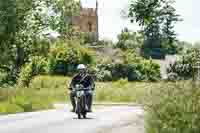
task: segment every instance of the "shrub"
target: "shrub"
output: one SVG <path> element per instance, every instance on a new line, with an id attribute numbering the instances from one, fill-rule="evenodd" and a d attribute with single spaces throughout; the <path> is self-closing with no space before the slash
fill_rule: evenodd
<path id="1" fill-rule="evenodd" d="M 138 64 L 136 69 L 141 73 L 143 81 L 144 80 L 151 81 L 155 81 L 159 80 L 161 76 L 160 75 L 160 68 L 159 64 L 154 63 L 152 60 L 143 60 Z"/>
<path id="2" fill-rule="evenodd" d="M 140 76 L 141 76 L 139 72 L 138 70 L 137 72 L 135 65 L 129 64 L 115 63 L 117 64 L 102 64 L 97 66 L 97 71 L 96 76 L 97 80 L 102 81 L 115 81 L 121 79 L 128 79 L 129 81 L 140 80 Z"/>
<path id="3" fill-rule="evenodd" d="M 161 78 L 160 73 L 160 68 L 159 64 L 158 64 L 154 62 L 150 58 L 150 60 L 145 59 L 138 55 L 138 53 L 134 50 L 130 50 L 125 52 L 126 56 L 125 54 L 125 63 L 131 64 L 135 65 L 136 68 L 135 75 L 139 75 L 137 76 L 138 78 L 136 79 L 141 80 L 152 81 L 156 81 L 160 79 Z"/>
<path id="4" fill-rule="evenodd" d="M 0 70 L 0 86 L 2 86 L 3 85 L 5 81 L 8 76 L 8 73 Z"/>
<path id="5" fill-rule="evenodd" d="M 99 81 L 103 81 L 101 82 L 108 81 L 112 81 L 112 75 L 110 71 L 106 70 L 102 71 L 100 71 L 98 72 L 96 77 L 98 80 Z"/>
<path id="6" fill-rule="evenodd" d="M 200 114 L 199 112 L 200 108 L 200 90 L 199 88 L 195 88 L 193 87 L 191 82 L 186 82 L 188 83 L 170 83 L 163 85 L 162 83 L 160 86 L 153 88 L 157 91 L 153 91 L 152 95 L 148 101 L 151 101 L 147 104 L 147 108 L 146 127 L 147 133 L 199 133 L 200 131 L 200 122 L 199 124 Z"/>
<path id="7" fill-rule="evenodd" d="M 188 52 L 178 60 L 175 63 L 171 64 L 170 65 L 168 69 L 167 70 L 168 73 L 173 73 L 178 74 L 176 75 L 182 79 L 188 79 L 192 78 L 193 72 L 193 66 L 192 68 L 193 60 L 193 52 L 191 51 L 189 52 Z"/>
<path id="8" fill-rule="evenodd" d="M 25 64 L 21 70 L 20 74 L 19 75 L 19 85 L 26 86 L 28 86 L 30 82 L 33 77 L 39 74 L 43 74 L 46 73 L 47 69 L 47 62 L 45 58 L 38 56 L 33 57 L 31 58 L 29 63 Z"/>
<path id="9" fill-rule="evenodd" d="M 101 81 L 111 81 L 103 78 L 106 77 L 103 75 L 110 73 L 111 73 L 110 77 L 112 77 L 112 80 L 127 79 L 129 80 L 127 81 L 143 81 L 141 80 L 148 81 L 157 81 L 161 78 L 160 73 L 160 68 L 159 64 L 155 63 L 151 60 L 148 60 L 141 57 L 138 54 L 135 50 L 127 50 L 129 51 L 125 51 L 123 55 L 122 54 L 123 62 L 118 63 L 114 63 L 106 64 L 108 63 L 97 65 L 97 79 Z"/>
<path id="10" fill-rule="evenodd" d="M 128 81 L 139 81 L 143 80 L 148 81 L 156 81 L 160 79 L 160 66 L 150 60 L 143 60 L 138 63 L 124 64 L 120 63 L 110 64 L 102 64 L 97 66 L 97 70 L 96 74 L 97 80 L 102 81 L 115 81 L 121 79 L 128 79 Z"/>
<path id="11" fill-rule="evenodd" d="M 167 80 L 170 81 L 175 81 L 179 79 L 178 75 L 177 74 L 172 72 L 173 73 L 169 73 L 168 76 Z"/>
<path id="12" fill-rule="evenodd" d="M 103 40 L 99 40 L 96 45 L 99 46 L 109 47 L 114 45 L 115 44 L 111 41 L 113 40 L 104 39 Z"/>
<path id="13" fill-rule="evenodd" d="M 90 45 L 96 41 L 97 40 L 96 35 L 97 34 L 91 33 L 87 32 L 89 33 L 81 33 L 81 37 L 83 38 L 83 44 L 90 44 Z"/>
<path id="14" fill-rule="evenodd" d="M 92 56 L 92 51 L 88 49 L 81 46 L 80 46 L 79 42 L 71 41 L 64 43 L 61 42 L 54 44 L 52 48 L 50 49 L 48 65 L 49 71 L 52 74 L 65 74 L 72 75 L 75 71 L 76 66 L 81 63 L 84 64 L 92 64 L 94 60 Z"/>
<path id="15" fill-rule="evenodd" d="M 123 78 L 121 79 L 126 79 L 126 77 L 129 81 L 138 80 L 139 80 L 139 78 L 136 71 L 136 66 L 131 64 L 114 64 L 111 71 L 112 71 L 113 79 L 113 80 L 117 80 Z"/>
<path id="16" fill-rule="evenodd" d="M 137 32 L 132 32 L 127 29 L 125 29 L 121 32 L 122 33 L 118 35 L 118 40 L 119 40 L 116 45 L 116 46 L 114 47 L 119 48 L 123 50 L 132 49 L 142 48 L 141 47 L 143 40 L 143 35 L 141 33 Z"/>

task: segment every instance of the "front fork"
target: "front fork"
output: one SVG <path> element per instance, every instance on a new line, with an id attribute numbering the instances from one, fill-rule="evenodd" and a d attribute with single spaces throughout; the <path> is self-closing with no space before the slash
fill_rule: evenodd
<path id="1" fill-rule="evenodd" d="M 88 111 L 87 99 L 86 101 L 86 96 L 82 96 L 78 98 L 76 98 L 76 110 L 75 111 L 78 115 L 78 113 L 82 113 L 86 112 L 87 109 Z"/>

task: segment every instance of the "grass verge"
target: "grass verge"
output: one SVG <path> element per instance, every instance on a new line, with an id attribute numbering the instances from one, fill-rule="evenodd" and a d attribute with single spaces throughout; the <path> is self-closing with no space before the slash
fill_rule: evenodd
<path id="1" fill-rule="evenodd" d="M 52 103 L 64 103 L 69 100 L 67 88 L 69 84 L 71 79 L 69 77 L 57 76 L 36 76 L 32 81 L 29 88 L 14 87 L 10 88 L 0 88 L 0 112 L 3 113 L 26 112 L 46 109 L 50 109 L 53 107 Z M 154 88 L 159 88 L 156 86 L 164 86 L 164 82 L 157 83 L 147 82 L 129 82 L 126 80 L 120 80 L 116 82 L 109 82 L 103 83 L 97 82 L 95 91 L 94 102 L 99 103 L 129 103 L 144 104 L 147 98 Z"/>

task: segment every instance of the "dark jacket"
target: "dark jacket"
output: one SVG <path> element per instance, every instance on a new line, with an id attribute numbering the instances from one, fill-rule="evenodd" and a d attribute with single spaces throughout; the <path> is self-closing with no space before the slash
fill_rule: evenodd
<path id="1" fill-rule="evenodd" d="M 91 87 L 92 90 L 96 89 L 95 88 L 95 84 L 92 76 L 88 74 L 87 74 L 83 76 L 79 74 L 78 74 L 74 76 L 70 84 L 69 90 L 70 88 L 70 90 L 75 87 L 76 84 L 81 84 L 85 87 L 83 88 Z"/>

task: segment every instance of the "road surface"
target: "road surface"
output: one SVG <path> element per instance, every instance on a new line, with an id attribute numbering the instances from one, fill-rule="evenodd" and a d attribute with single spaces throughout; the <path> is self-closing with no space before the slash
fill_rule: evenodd
<path id="1" fill-rule="evenodd" d="M 78 120 L 76 114 L 69 112 L 69 108 L 59 109 L 47 111 L 38 112 L 30 113 L 15 114 L 15 115 L 0 116 L 0 133 L 144 133 L 143 110 L 141 107 L 119 106 L 115 106 L 111 107 L 104 107 L 96 108 L 93 113 L 88 115 L 88 119 L 82 120 Z"/>

